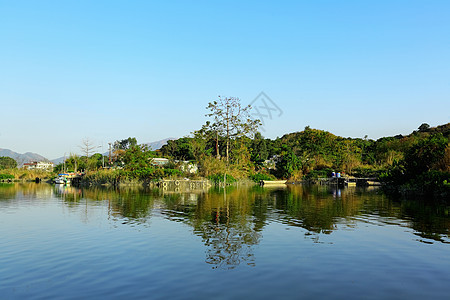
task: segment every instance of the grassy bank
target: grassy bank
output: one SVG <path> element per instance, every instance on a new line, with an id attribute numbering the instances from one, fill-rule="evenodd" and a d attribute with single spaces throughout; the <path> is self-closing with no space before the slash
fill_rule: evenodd
<path id="1" fill-rule="evenodd" d="M 37 179 L 35 178 L 39 178 L 42 180 L 48 180 L 52 178 L 53 177 L 53 173 L 48 172 L 41 170 L 30 170 L 18 169 L 14 168 L 16 169 L 6 169 L 0 170 L 0 181 L 2 178 L 6 179 L 10 179 L 14 181 L 29 181 Z"/>

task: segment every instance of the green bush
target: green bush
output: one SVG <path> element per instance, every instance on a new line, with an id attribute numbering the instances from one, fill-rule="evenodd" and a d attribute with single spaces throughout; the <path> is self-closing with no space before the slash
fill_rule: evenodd
<path id="1" fill-rule="evenodd" d="M 318 170 L 313 170 L 306 175 L 305 178 L 306 179 L 308 180 L 320 178 L 325 178 L 330 177 L 333 170 L 329 168 L 326 168 Z"/>
<path id="2" fill-rule="evenodd" d="M 273 176 L 273 175 L 261 173 L 257 173 L 249 176 L 249 178 L 253 180 L 255 182 L 260 182 L 262 180 L 266 180 L 268 181 L 277 179 Z"/>
<path id="3" fill-rule="evenodd" d="M 358 177 L 364 178 L 371 177 L 376 177 L 378 178 L 382 173 L 386 171 L 387 170 L 377 169 L 376 168 L 369 166 L 366 166 L 362 167 L 358 167 L 353 169 L 352 174 L 353 176 Z"/>
<path id="4" fill-rule="evenodd" d="M 14 179 L 15 177 L 13 175 L 7 174 L 0 174 L 0 180 Z"/>
<path id="5" fill-rule="evenodd" d="M 449 193 L 449 187 L 448 183 L 450 180 L 450 172 L 445 172 L 434 170 L 432 170 L 421 174 L 414 180 L 409 181 L 416 186 L 420 187 L 421 190 L 426 193 Z"/>
<path id="6" fill-rule="evenodd" d="M 184 173 L 179 170 L 175 169 L 164 169 L 163 172 L 164 170 L 164 175 L 165 177 L 182 176 L 183 174 Z"/>
<path id="7" fill-rule="evenodd" d="M 220 183 L 224 181 L 224 174 L 217 174 L 209 176 L 208 175 L 208 179 L 215 184 L 216 184 Z M 226 183 L 229 184 L 236 182 L 236 179 L 231 175 L 227 174 L 226 177 Z"/>

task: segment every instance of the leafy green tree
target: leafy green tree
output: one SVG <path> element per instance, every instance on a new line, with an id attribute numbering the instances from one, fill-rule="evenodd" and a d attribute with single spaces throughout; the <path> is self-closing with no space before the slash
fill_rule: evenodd
<path id="1" fill-rule="evenodd" d="M 16 168 L 17 166 L 17 161 L 10 157 L 7 157 L 3 156 L 1 157 L 0 158 L 0 169 L 9 169 Z"/>
<path id="2" fill-rule="evenodd" d="M 263 164 L 261 163 L 268 159 L 269 153 L 266 141 L 262 136 L 261 133 L 257 132 L 251 144 L 251 160 L 256 163 L 259 164 Z"/>
<path id="3" fill-rule="evenodd" d="M 420 132 L 424 132 L 428 130 L 430 127 L 430 125 L 426 123 L 424 123 L 420 125 L 418 129 L 419 129 Z"/>
<path id="4" fill-rule="evenodd" d="M 274 140 L 269 139 L 265 139 L 265 141 L 267 149 L 268 154 L 268 158 L 270 158 L 281 153 L 282 145 L 282 140 L 279 138 L 278 138 Z"/>
<path id="5" fill-rule="evenodd" d="M 169 140 L 166 145 L 161 148 L 161 152 L 163 155 L 173 159 L 180 160 L 193 160 L 195 159 L 193 151 L 192 142 L 191 143 L 192 138 L 183 137 L 177 140 Z"/>
<path id="6" fill-rule="evenodd" d="M 411 190 L 423 193 L 437 195 L 448 195 L 450 191 L 449 187 L 447 183 L 450 182 L 450 172 L 448 172 L 448 166 L 443 167 L 443 162 L 446 162 L 449 146 L 448 139 L 444 137 L 442 133 L 438 133 L 423 137 L 416 142 L 406 151 L 404 159 L 393 164 L 381 177 L 388 187 L 395 191 L 406 190 Z"/>
<path id="7" fill-rule="evenodd" d="M 411 147 L 407 152 L 405 156 L 404 163 L 405 169 L 407 173 L 410 177 L 414 177 L 417 174 L 423 173 L 431 170 L 444 158 L 447 145 L 448 145 L 448 140 L 444 138 L 442 134 L 435 134 L 421 140 Z"/>
<path id="8" fill-rule="evenodd" d="M 214 150 L 213 144 L 215 140 L 213 136 L 210 131 L 208 131 L 205 125 L 201 129 L 192 133 L 194 135 L 190 141 L 193 156 L 195 160 L 200 161 L 204 156 L 208 156 L 212 154 Z"/>
<path id="9" fill-rule="evenodd" d="M 66 170 L 70 170 L 76 172 L 80 169 L 85 169 L 85 161 L 81 159 L 82 158 L 75 154 L 71 154 L 67 160 L 66 161 Z"/>
<path id="10" fill-rule="evenodd" d="M 202 127 L 201 129 L 193 132 L 193 138 L 191 141 L 194 156 L 198 160 L 204 157 L 204 155 L 210 155 L 215 154 L 216 158 L 220 158 L 223 151 L 223 147 L 221 147 L 225 140 L 222 136 L 219 136 L 217 126 L 213 124 L 208 120 Z"/>
<path id="11" fill-rule="evenodd" d="M 98 169 L 103 167 L 104 158 L 102 154 L 98 153 L 95 153 L 88 159 L 89 169 Z"/>
<path id="12" fill-rule="evenodd" d="M 149 150 L 147 146 L 143 145 L 134 145 L 125 151 L 122 157 L 122 160 L 124 164 L 124 168 L 128 170 L 135 171 L 133 170 L 143 169 L 147 168 L 150 164 L 151 160 L 154 156 L 153 152 Z"/>
<path id="13" fill-rule="evenodd" d="M 281 158 L 277 161 L 276 166 L 277 172 L 279 177 L 286 178 L 290 178 L 294 176 L 297 171 L 301 170 L 302 166 L 302 164 L 299 158 L 298 158 L 290 147 L 285 146 L 282 153 Z"/>
<path id="14" fill-rule="evenodd" d="M 132 147 L 137 145 L 137 141 L 135 137 L 131 138 L 130 136 L 129 138 L 121 140 L 118 140 L 114 142 L 114 150 L 126 150 Z"/>

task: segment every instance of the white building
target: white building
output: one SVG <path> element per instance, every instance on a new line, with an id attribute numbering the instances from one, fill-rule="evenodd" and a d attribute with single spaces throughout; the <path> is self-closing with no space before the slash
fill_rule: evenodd
<path id="1" fill-rule="evenodd" d="M 35 162 L 25 163 L 23 164 L 23 168 L 29 170 L 38 170 L 53 171 L 54 164 L 51 162 L 46 162 L 42 161 L 40 162 Z"/>
<path id="2" fill-rule="evenodd" d="M 182 162 L 180 167 L 181 171 L 191 173 L 189 174 L 194 174 L 198 172 L 198 167 L 197 165 L 192 163 L 188 161 L 184 161 Z"/>
<path id="3" fill-rule="evenodd" d="M 187 172 L 193 174 L 198 172 L 198 166 L 188 161 L 183 161 L 175 160 L 174 163 L 179 166 L 179 169 L 184 172 Z M 156 166 L 164 166 L 170 163 L 170 160 L 165 158 L 152 158 L 151 163 Z"/>
<path id="4" fill-rule="evenodd" d="M 152 164 L 156 166 L 163 166 L 169 163 L 169 159 L 163 158 L 152 158 L 151 161 Z"/>

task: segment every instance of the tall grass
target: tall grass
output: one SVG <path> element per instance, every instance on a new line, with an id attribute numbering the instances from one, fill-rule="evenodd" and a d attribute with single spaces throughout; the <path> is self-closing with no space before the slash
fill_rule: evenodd
<path id="1" fill-rule="evenodd" d="M 42 178 L 40 179 L 51 178 L 53 175 L 53 173 L 42 170 L 35 170 L 15 169 L 5 169 L 0 171 L 3 174 L 9 175 L 13 176 L 15 180 L 33 180 L 36 178 Z"/>
<path id="2" fill-rule="evenodd" d="M 96 185 L 109 184 L 114 184 L 120 180 L 121 178 L 121 173 L 123 173 L 119 170 L 109 170 L 105 169 L 105 170 L 92 171 L 87 173 L 83 178 L 83 182 L 92 184 Z"/>
<path id="3" fill-rule="evenodd" d="M 249 170 L 244 168 L 238 163 L 231 162 L 227 164 L 225 158 L 218 159 L 214 157 L 210 156 L 205 156 L 200 160 L 200 164 L 199 175 L 209 178 L 211 176 L 217 176 L 226 174 L 231 176 L 236 179 L 240 179 L 247 178 Z"/>

